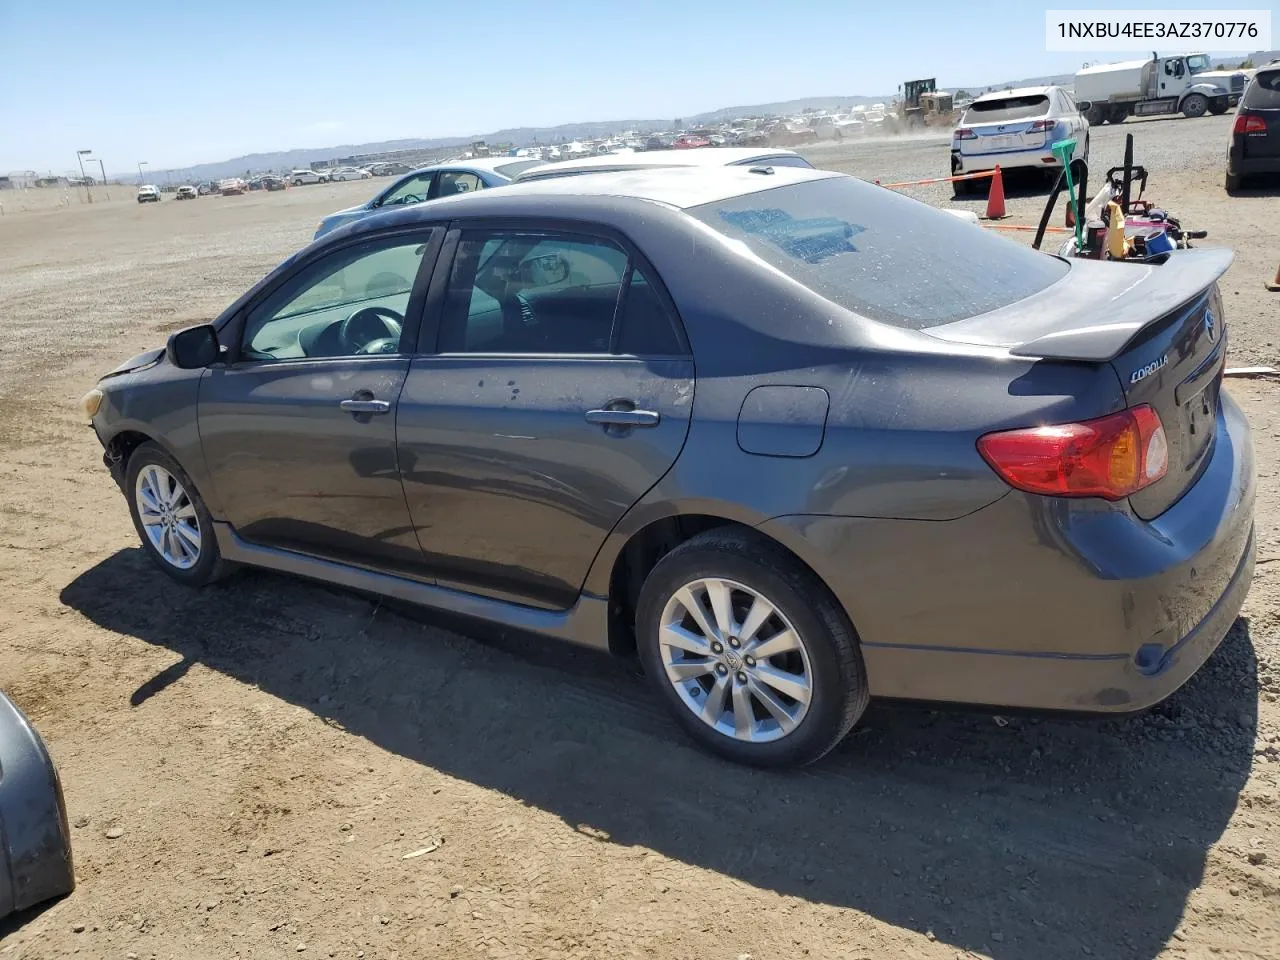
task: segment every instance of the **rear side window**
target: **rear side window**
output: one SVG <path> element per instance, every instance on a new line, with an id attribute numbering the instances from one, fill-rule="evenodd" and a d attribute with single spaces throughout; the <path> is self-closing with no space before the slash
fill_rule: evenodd
<path id="1" fill-rule="evenodd" d="M 795 167 L 812 169 L 812 165 L 805 159 L 798 155 L 779 155 L 741 162 L 735 165 L 749 166 Z"/>
<path id="2" fill-rule="evenodd" d="M 976 102 L 969 107 L 964 116 L 963 123 L 999 123 L 1039 117 L 1049 112 L 1049 99 L 1047 95 L 1036 95 L 1016 96 Z"/>
<path id="3" fill-rule="evenodd" d="M 838 176 L 746 194 L 687 210 L 723 235 L 744 244 L 753 254 L 821 296 L 859 315 L 897 326 L 918 329 L 955 321 L 1003 307 L 1040 291 L 1068 273 L 1067 263 L 1037 252 L 886 189 L 852 177 Z"/>
<path id="4" fill-rule="evenodd" d="M 542 165 L 543 161 L 539 159 L 529 159 L 525 160 L 519 160 L 506 164 L 494 167 L 496 173 L 509 179 L 513 179 L 524 171 L 534 167 Z"/>
<path id="5" fill-rule="evenodd" d="M 1253 81 L 1245 91 L 1242 101 L 1242 107 L 1254 109 L 1280 109 L 1280 70 L 1269 71 L 1257 73 Z"/>
<path id="6" fill-rule="evenodd" d="M 618 353 L 626 355 L 649 356 L 679 355 L 684 352 L 672 318 L 658 292 L 639 267 L 634 267 L 622 304 Z"/>

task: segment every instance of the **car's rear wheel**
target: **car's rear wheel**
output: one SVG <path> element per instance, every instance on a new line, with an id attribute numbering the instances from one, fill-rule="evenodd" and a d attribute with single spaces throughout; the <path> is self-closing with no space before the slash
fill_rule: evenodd
<path id="1" fill-rule="evenodd" d="M 1225 190 L 1229 193 L 1233 193 L 1237 191 L 1241 188 L 1243 181 L 1243 177 L 1239 174 L 1228 172 L 1225 177 Z"/>
<path id="2" fill-rule="evenodd" d="M 222 561 L 213 531 L 211 516 L 193 483 L 177 462 L 158 444 L 147 441 L 136 448 L 129 459 L 125 489 L 135 527 L 146 552 L 163 571 L 175 580 L 186 585 L 199 586 L 216 581 L 231 572 L 231 566 Z"/>
<path id="3" fill-rule="evenodd" d="M 637 632 L 639 649 L 648 675 L 685 730 L 703 746 L 729 759 L 758 766 L 787 766 L 813 762 L 837 745 L 865 710 L 870 695 L 857 637 L 844 612 L 818 577 L 771 542 L 745 533 L 712 530 L 685 542 L 666 555 L 646 578 L 638 603 Z"/>

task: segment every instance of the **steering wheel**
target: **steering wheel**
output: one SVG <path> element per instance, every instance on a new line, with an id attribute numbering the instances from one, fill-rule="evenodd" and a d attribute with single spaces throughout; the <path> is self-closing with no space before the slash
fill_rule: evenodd
<path id="1" fill-rule="evenodd" d="M 412 194 L 406 194 L 389 201 L 385 205 L 399 205 L 416 204 L 422 202 L 423 198 Z"/>
<path id="2" fill-rule="evenodd" d="M 404 319 L 398 312 L 383 306 L 371 306 L 358 309 L 342 320 L 338 328 L 337 337 L 344 351 L 354 354 L 395 352 L 387 349 L 387 341 L 393 341 L 397 349 Z"/>

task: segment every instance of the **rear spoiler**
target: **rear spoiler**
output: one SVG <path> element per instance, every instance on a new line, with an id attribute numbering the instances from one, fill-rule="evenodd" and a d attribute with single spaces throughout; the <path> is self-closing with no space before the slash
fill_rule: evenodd
<path id="1" fill-rule="evenodd" d="M 1229 269 L 1235 254 L 1225 247 L 1174 251 L 1162 265 L 1148 265 L 1070 260 L 1072 274 L 1037 297 L 1034 326 L 1040 331 L 1036 337 L 1011 344 L 1008 352 L 1017 357 L 1102 362 L 1115 358 L 1146 327 L 1203 294 Z M 1100 322 L 1088 323 L 1087 317 L 1097 317 Z M 1023 300 L 1023 309 L 1032 305 Z"/>

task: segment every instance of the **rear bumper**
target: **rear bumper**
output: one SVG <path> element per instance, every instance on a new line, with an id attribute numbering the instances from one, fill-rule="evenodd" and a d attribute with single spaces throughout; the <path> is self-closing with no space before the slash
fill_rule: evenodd
<path id="1" fill-rule="evenodd" d="M 66 811 L 59 778 L 41 738 L 7 697 L 0 693 L 0 918 L 70 892 L 75 885 Z"/>
<path id="2" fill-rule="evenodd" d="M 1005 151 L 986 154 L 962 154 L 952 149 L 952 174 L 978 172 L 994 170 L 997 165 L 1003 170 L 1022 168 L 1053 169 L 1060 168 L 1061 164 L 1047 145 L 1041 148 L 1018 151 Z"/>
<path id="3" fill-rule="evenodd" d="M 843 603 L 860 636 L 873 696 L 1048 710 L 1123 713 L 1143 709 L 1167 697 L 1196 672 L 1230 629 L 1247 595 L 1254 565 L 1253 520 L 1255 473 L 1251 430 L 1244 415 L 1224 392 L 1214 450 L 1201 477 L 1176 504 L 1151 523 L 1140 520 L 1124 505 L 1011 494 L 965 518 L 939 522 L 813 517 L 779 517 L 762 527 L 801 550 Z"/>
<path id="4" fill-rule="evenodd" d="M 1280 156 L 1264 157 L 1245 157 L 1240 149 L 1233 148 L 1228 155 L 1228 172 L 1235 175 L 1245 176 L 1257 174 L 1280 173 Z"/>

